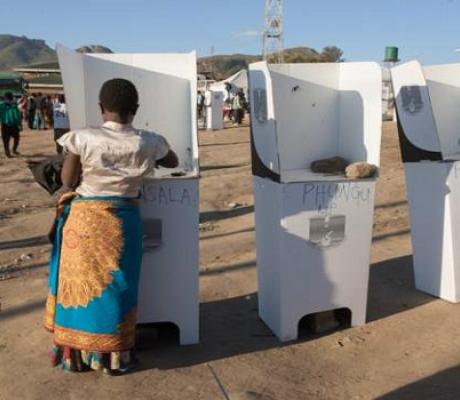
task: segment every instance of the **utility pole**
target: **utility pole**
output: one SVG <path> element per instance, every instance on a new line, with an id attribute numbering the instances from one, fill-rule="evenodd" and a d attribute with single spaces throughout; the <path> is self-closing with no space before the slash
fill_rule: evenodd
<path id="1" fill-rule="evenodd" d="M 265 0 L 265 23 L 263 35 L 263 59 L 271 63 L 283 63 L 284 39 L 284 29 L 283 6 L 283 0 Z"/>

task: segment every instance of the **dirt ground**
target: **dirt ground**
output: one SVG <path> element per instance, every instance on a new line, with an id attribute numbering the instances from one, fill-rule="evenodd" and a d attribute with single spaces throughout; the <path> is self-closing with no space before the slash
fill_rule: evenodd
<path id="1" fill-rule="evenodd" d="M 368 323 L 364 326 L 321 336 L 305 335 L 298 341 L 280 344 L 258 318 L 257 312 L 254 208 L 250 167 L 249 130 L 233 128 L 214 132 L 200 132 L 202 173 L 201 186 L 201 289 L 201 341 L 199 345 L 180 347 L 167 330 L 149 348 L 139 354 L 141 366 L 135 373 L 119 377 L 107 377 L 95 372 L 73 374 L 49 367 L 47 354 L 51 339 L 41 326 L 46 287 L 49 246 L 45 237 L 52 219 L 55 200 L 35 184 L 25 165 L 25 159 L 53 154 L 51 132 L 24 132 L 22 146 L 23 157 L 11 160 L 0 158 L 0 400 L 33 399 L 154 399 L 158 400 L 177 399 L 285 400 L 326 399 L 460 399 L 460 306 L 447 303 L 415 290 L 413 273 L 408 213 L 403 175 L 394 123 L 386 123 L 384 128 L 381 172 L 376 202 L 368 303 Z"/>

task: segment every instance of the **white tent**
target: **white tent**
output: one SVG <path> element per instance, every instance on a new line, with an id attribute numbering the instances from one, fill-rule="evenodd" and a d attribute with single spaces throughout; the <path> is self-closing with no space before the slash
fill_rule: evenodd
<path id="1" fill-rule="evenodd" d="M 243 89 L 247 97 L 248 87 L 248 74 L 246 69 L 243 69 L 238 72 L 230 77 L 222 81 L 217 82 L 211 85 L 210 88 L 213 91 L 217 91 L 226 92 L 226 83 L 231 84 L 233 88 L 238 87 L 236 88 Z"/>

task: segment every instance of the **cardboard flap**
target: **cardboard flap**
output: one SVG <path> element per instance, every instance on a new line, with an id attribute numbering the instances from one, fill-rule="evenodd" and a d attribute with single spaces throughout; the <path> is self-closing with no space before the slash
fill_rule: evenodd
<path id="1" fill-rule="evenodd" d="M 139 109 L 133 123 L 136 128 L 148 130 L 163 135 L 180 158 L 179 170 L 194 175 L 198 174 L 198 148 L 196 114 L 196 53 L 185 54 L 80 54 L 59 45 L 57 49 L 68 104 L 71 129 L 102 125 L 98 98 L 100 89 L 105 81 L 114 78 L 124 78 L 133 82 L 139 93 Z"/>

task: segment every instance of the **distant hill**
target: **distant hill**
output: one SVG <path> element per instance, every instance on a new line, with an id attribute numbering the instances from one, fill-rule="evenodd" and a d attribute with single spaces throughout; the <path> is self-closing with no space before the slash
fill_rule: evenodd
<path id="1" fill-rule="evenodd" d="M 81 53 L 113 53 L 112 50 L 104 46 L 98 45 L 84 45 L 86 46 L 82 46 L 75 51 L 77 51 Z"/>
<path id="2" fill-rule="evenodd" d="M 9 71 L 16 67 L 34 64 L 53 62 L 57 61 L 56 53 L 42 40 L 32 39 L 10 35 L 4 35 L 0 34 L 0 71 Z M 247 68 L 250 63 L 257 62 L 263 58 L 257 55 L 234 54 L 232 55 L 217 55 L 210 57 L 203 57 L 198 60 L 198 71 L 207 75 L 212 75 L 213 79 L 220 80 L 225 79 L 243 68 Z M 285 50 L 284 55 L 285 62 L 334 62 L 341 61 L 343 53 L 338 47 L 326 47 L 320 52 L 307 47 L 299 47 Z M 109 48 L 99 45 L 85 45 L 76 50 L 86 53 L 113 53 Z"/>
<path id="3" fill-rule="evenodd" d="M 0 71 L 9 71 L 16 67 L 35 64 L 39 64 L 57 61 L 56 52 L 46 44 L 44 40 L 32 39 L 22 36 L 22 37 L 4 34 L 0 34 Z M 84 53 L 113 53 L 109 48 L 99 45 L 85 45 L 76 50 Z"/>
<path id="4" fill-rule="evenodd" d="M 38 63 L 42 63 L 55 60 L 56 56 L 54 50 L 47 46 L 44 40 L 30 39 L 25 37 L 21 37 L 10 35 L 0 35 L 0 70 L 10 70 L 14 67 L 21 65 L 33 64 Z"/>
<path id="5" fill-rule="evenodd" d="M 262 56 L 252 55 L 235 54 L 231 55 L 218 55 L 210 57 L 204 57 L 199 59 L 198 64 L 198 72 L 207 75 L 212 75 L 215 80 L 222 80 L 234 74 L 243 68 L 247 68 L 249 64 L 262 60 Z M 342 61 L 343 51 L 335 46 L 326 47 L 320 52 L 307 47 L 298 47 L 284 50 L 284 61 L 288 63 L 300 63 L 337 62 Z"/>

